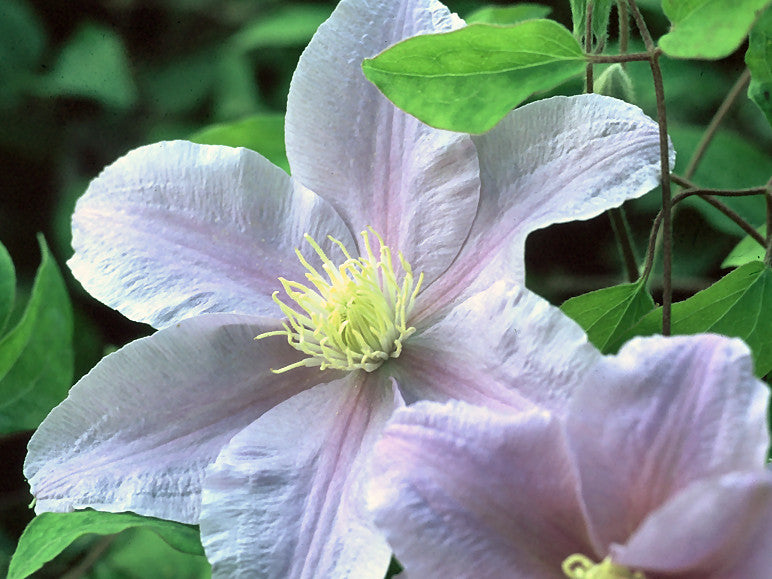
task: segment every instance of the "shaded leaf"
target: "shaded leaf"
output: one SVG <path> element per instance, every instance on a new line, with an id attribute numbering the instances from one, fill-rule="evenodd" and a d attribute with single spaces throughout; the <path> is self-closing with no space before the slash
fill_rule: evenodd
<path id="1" fill-rule="evenodd" d="M 191 141 L 201 144 L 222 145 L 234 147 L 245 147 L 258 152 L 272 162 L 286 171 L 289 171 L 284 142 L 284 117 L 280 114 L 259 114 L 236 122 L 219 124 L 203 129 L 190 137 Z"/>
<path id="2" fill-rule="evenodd" d="M 487 131 L 512 109 L 534 93 L 552 88 L 584 70 L 583 50 L 567 29 L 552 20 L 528 20 L 510 27 L 475 24 L 448 33 L 417 36 L 398 43 L 372 59 L 365 59 L 363 66 L 365 74 L 394 104 L 423 121 L 438 128 L 475 133 Z"/>
<path id="3" fill-rule="evenodd" d="M 0 341 L 0 433 L 36 428 L 50 410 L 65 398 L 72 383 L 73 371 L 72 323 L 72 310 L 62 277 L 41 235 L 39 239 L 42 257 L 29 301 L 20 320 Z"/>
<path id="4" fill-rule="evenodd" d="M 766 250 L 754 239 L 748 235 L 740 241 L 721 264 L 721 268 L 737 267 L 753 261 L 763 261 Z M 756 229 L 762 236 L 766 236 L 766 224 Z"/>
<path id="5" fill-rule="evenodd" d="M 4 245 L 0 242 L 0 332 L 3 331 L 12 312 L 15 296 L 15 287 L 16 283 L 15 270 L 12 260 Z"/>
<path id="6" fill-rule="evenodd" d="M 485 6 L 478 9 L 469 14 L 465 19 L 468 24 L 479 23 L 483 23 L 501 25 L 511 25 L 526 20 L 544 18 L 549 15 L 552 11 L 551 7 L 533 3 L 520 3 L 510 6 Z"/>
<path id="7" fill-rule="evenodd" d="M 672 305 L 672 334 L 691 334 L 710 332 L 743 339 L 751 349 L 757 376 L 763 376 L 772 370 L 772 326 L 769 322 L 772 317 L 772 270 L 760 262 L 750 262 L 736 269 L 708 288 L 681 302 Z M 647 315 L 624 336 L 624 340 L 637 336 L 651 335 L 661 332 L 662 309 L 658 308 Z"/>
<path id="8" fill-rule="evenodd" d="M 672 24 L 670 31 L 659 39 L 659 45 L 665 53 L 673 57 L 684 58 L 719 59 L 727 56 L 739 48 L 754 22 L 769 0 L 734 0 L 730 3 L 725 0 L 662 0 L 662 8 Z"/>
<path id="9" fill-rule="evenodd" d="M 280 47 L 291 46 L 301 46 L 307 43 L 319 26 L 323 22 L 330 16 L 331 8 L 327 6 L 319 6 L 307 4 L 285 6 L 268 15 L 261 15 L 260 18 L 248 23 L 230 39 L 230 45 L 237 50 L 242 51 L 254 50 L 268 46 Z"/>
<path id="10" fill-rule="evenodd" d="M 609 345 L 614 343 L 646 314 L 656 307 L 643 282 L 639 282 L 619 285 L 598 290 L 571 298 L 562 304 L 561 310 L 578 323 L 586 332 L 591 343 L 604 353 L 609 353 Z"/>
<path id="11" fill-rule="evenodd" d="M 613 2 L 610 0 L 570 0 L 572 14 L 573 30 L 574 35 L 580 43 L 584 44 L 588 5 L 592 5 L 592 15 L 591 30 L 596 40 L 595 45 L 599 42 L 604 42 L 607 38 L 610 13 Z"/>
<path id="12" fill-rule="evenodd" d="M 769 123 L 772 124 L 772 8 L 767 8 L 761 17 L 756 23 L 750 33 L 748 50 L 745 57 L 745 61 L 751 73 L 751 82 L 748 89 L 748 95 L 759 107 L 765 115 Z"/>
<path id="13" fill-rule="evenodd" d="M 108 106 L 118 108 L 128 108 L 136 101 L 137 93 L 131 73 L 125 49 L 120 37 L 110 29 L 100 25 L 88 23 L 80 26 L 65 45 L 51 73 L 40 80 L 39 91 L 49 95 L 78 96 L 92 98 Z"/>
<path id="14" fill-rule="evenodd" d="M 41 568 L 46 563 L 54 558 L 79 537 L 89 534 L 110 535 L 132 528 L 140 527 L 149 529 L 158 535 L 170 546 L 180 552 L 196 555 L 204 555 L 197 527 L 159 519 L 141 516 L 129 512 L 111 513 L 89 510 L 66 513 L 43 513 L 34 518 L 27 527 L 21 537 L 10 564 L 8 579 L 23 579 Z"/>

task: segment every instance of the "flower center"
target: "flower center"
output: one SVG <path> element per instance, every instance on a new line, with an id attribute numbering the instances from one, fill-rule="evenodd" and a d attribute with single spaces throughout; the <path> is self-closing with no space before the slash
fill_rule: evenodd
<path id="1" fill-rule="evenodd" d="M 318 366 L 323 370 L 327 368 L 346 370 L 362 369 L 371 373 L 390 357 L 398 358 L 402 349 L 402 342 L 415 332 L 415 328 L 407 326 L 407 319 L 412 308 L 423 278 L 421 273 L 416 281 L 410 266 L 399 252 L 398 257 L 403 270 L 402 280 L 398 281 L 393 265 L 391 252 L 377 233 L 370 228 L 370 232 L 378 239 L 380 247 L 378 258 L 372 251 L 368 231 L 362 232 L 366 251 L 365 257 L 353 258 L 342 243 L 336 239 L 329 237 L 342 251 L 347 259 L 338 267 L 332 262 L 313 238 L 306 233 L 305 238 L 322 260 L 323 275 L 307 262 L 297 249 L 296 254 L 307 271 L 306 277 L 313 287 L 279 277 L 287 296 L 295 303 L 290 306 L 281 301 L 274 291 L 273 298 L 287 317 L 283 330 L 269 332 L 259 335 L 256 339 L 277 335 L 286 336 L 290 345 L 309 356 L 303 360 L 273 371 L 279 373 L 301 366 Z"/>
<path id="2" fill-rule="evenodd" d="M 607 557 L 601 562 L 597 564 L 587 557 L 581 554 L 572 554 L 563 561 L 562 566 L 563 573 L 570 579 L 646 579 L 644 573 L 637 571 L 632 571 L 626 567 L 615 564 Z"/>

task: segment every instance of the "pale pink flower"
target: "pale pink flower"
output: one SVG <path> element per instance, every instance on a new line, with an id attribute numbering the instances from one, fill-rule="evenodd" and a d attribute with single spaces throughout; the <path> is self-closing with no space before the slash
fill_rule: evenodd
<path id="1" fill-rule="evenodd" d="M 528 232 L 551 223 L 588 218 L 654 187 L 659 175 L 657 126 L 633 105 L 594 95 L 544 100 L 515 111 L 490 133 L 476 138 L 432 129 L 394 108 L 362 75 L 361 62 L 399 40 L 418 33 L 450 30 L 462 23 L 435 0 L 344 0 L 314 37 L 300 61 L 291 84 L 286 117 L 286 143 L 292 178 L 253 151 L 170 141 L 136 149 L 105 169 L 77 204 L 73 220 L 73 272 L 90 294 L 129 317 L 160 329 L 153 335 L 130 344 L 101 361 L 48 417 L 31 440 L 25 470 L 40 512 L 86 508 L 134 512 L 200 525 L 204 547 L 217 577 L 382 577 L 391 552 L 361 504 L 363 466 L 389 415 L 406 401 L 459 399 L 500 407 L 521 407 L 524 396 L 567 401 L 569 391 L 547 388 L 531 379 L 541 369 L 569 378 L 597 357 L 578 327 L 558 325 L 561 314 L 513 284 L 523 279 L 523 243 Z M 296 247 L 318 273 L 324 264 L 336 280 L 329 289 L 295 255 Z M 282 296 L 284 313 L 271 295 L 284 286 L 298 301 Z"/>
<path id="2" fill-rule="evenodd" d="M 408 577 L 433 578 L 638 578 L 751 579 L 767 577 L 772 566 L 772 474 L 764 468 L 769 440 L 767 426 L 768 386 L 753 377 L 750 355 L 742 341 L 711 335 L 690 337 L 637 339 L 626 345 L 618 355 L 603 359 L 582 377 L 565 412 L 552 413 L 542 407 L 516 412 L 498 412 L 460 402 L 437 403 L 421 402 L 397 412 L 376 447 L 373 459 L 374 475 L 369 497 L 377 523 L 385 532 Z"/>

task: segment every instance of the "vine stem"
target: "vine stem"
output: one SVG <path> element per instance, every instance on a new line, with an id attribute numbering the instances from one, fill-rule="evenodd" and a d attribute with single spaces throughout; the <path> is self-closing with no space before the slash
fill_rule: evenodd
<path id="1" fill-rule="evenodd" d="M 767 267 L 772 267 L 772 178 L 770 178 L 765 187 L 766 209 L 767 207 L 766 222 L 767 229 L 766 232 L 767 237 L 766 242 L 766 248 L 764 262 Z"/>
<path id="2" fill-rule="evenodd" d="M 751 79 L 750 71 L 746 68 L 730 90 L 709 124 L 695 150 L 684 173 L 685 178 L 690 179 L 695 172 L 715 134 L 719 126 L 739 96 L 747 86 Z"/>
<path id="3" fill-rule="evenodd" d="M 616 63 L 623 63 L 637 61 L 648 61 L 651 57 L 650 53 L 646 52 L 638 52 L 634 53 L 626 53 L 606 55 L 600 54 L 594 54 L 586 53 L 585 56 L 589 61 L 595 64 Z M 655 51 L 657 54 L 661 54 L 662 50 L 656 47 Z"/>
<path id="4" fill-rule="evenodd" d="M 635 0 L 628 0 L 629 8 L 646 48 L 650 56 L 649 60 L 655 89 L 659 135 L 662 200 L 662 225 L 663 233 L 662 237 L 663 257 L 662 303 L 662 334 L 668 336 L 671 332 L 672 282 L 672 203 L 670 183 L 669 150 L 663 80 L 659 60 L 661 52 L 657 50 L 643 17 L 638 8 Z"/>
<path id="5" fill-rule="evenodd" d="M 593 3 L 588 1 L 586 8 L 585 39 L 585 53 L 591 53 L 592 47 L 592 21 Z M 590 93 L 594 92 L 593 87 L 593 61 L 588 59 L 586 66 L 586 92 Z"/>
<path id="6" fill-rule="evenodd" d="M 629 16 L 625 0 L 617 0 L 618 25 L 619 35 L 619 49 L 621 54 L 626 54 L 628 50 L 629 38 Z M 623 69 L 626 65 L 623 61 L 622 65 Z"/>

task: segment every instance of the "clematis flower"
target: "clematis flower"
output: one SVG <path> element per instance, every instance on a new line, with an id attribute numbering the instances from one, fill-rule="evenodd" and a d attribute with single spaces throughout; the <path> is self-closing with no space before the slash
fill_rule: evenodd
<path id="1" fill-rule="evenodd" d="M 361 74 L 361 61 L 409 35 L 449 30 L 462 23 L 434 0 L 342 1 L 303 53 L 291 84 L 286 116 L 286 146 L 292 177 L 253 151 L 177 141 L 137 148 L 105 169 L 91 184 L 74 211 L 72 272 L 93 296 L 131 318 L 159 329 L 106 357 L 76 385 L 31 438 L 25 468 L 39 512 L 87 508 L 138 513 L 200 525 L 204 547 L 217 577 L 382 577 L 391 552 L 362 505 L 363 467 L 390 414 L 407 401 L 457 399 L 504 408 L 521 407 L 527 398 L 565 400 L 567 392 L 531 380 L 541 367 L 568 379 L 597 357 L 577 326 L 558 326 L 561 314 L 521 289 L 524 239 L 531 230 L 555 222 L 587 218 L 655 186 L 658 176 L 657 126 L 633 105 L 598 96 L 550 99 L 515 110 L 497 129 L 477 138 L 436 130 L 395 109 Z"/>
<path id="2" fill-rule="evenodd" d="M 744 579 L 766 577 L 772 564 L 772 473 L 764 468 L 769 439 L 766 421 L 769 388 L 753 376 L 749 353 L 742 341 L 711 335 L 691 337 L 636 339 L 625 346 L 617 356 L 601 359 L 579 382 L 565 412 L 556 414 L 542 407 L 506 413 L 457 402 L 439 403 L 421 402 L 396 413 L 375 450 L 373 478 L 369 498 L 377 524 L 383 528 L 408 577 L 647 579 L 664 578 Z"/>

